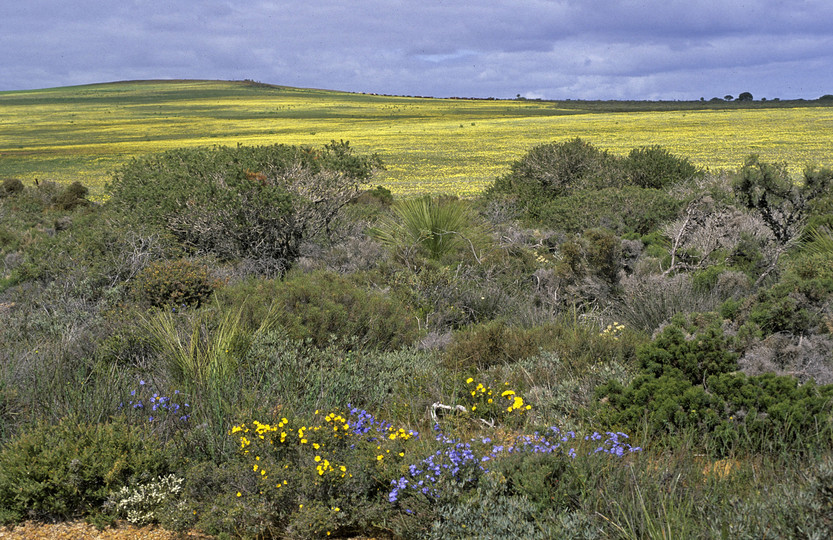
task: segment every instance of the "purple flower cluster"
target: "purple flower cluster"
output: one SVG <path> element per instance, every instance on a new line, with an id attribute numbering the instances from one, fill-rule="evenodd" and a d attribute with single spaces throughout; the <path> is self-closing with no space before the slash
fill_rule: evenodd
<path id="1" fill-rule="evenodd" d="M 378 420 L 370 413 L 362 409 L 348 405 L 350 408 L 348 415 L 348 421 L 351 432 L 355 435 L 366 435 L 368 441 L 373 441 L 378 439 L 387 437 L 390 432 L 394 430 L 393 425 L 387 421 Z M 407 433 L 415 439 L 419 439 L 419 433 L 415 431 L 411 430 Z"/>
<path id="2" fill-rule="evenodd" d="M 388 499 L 392 504 L 398 501 L 401 493 L 407 489 L 435 499 L 439 497 L 442 482 L 453 481 L 464 486 L 473 484 L 480 473 L 488 472 L 486 465 L 492 460 L 511 453 L 554 454 L 564 455 L 571 459 L 577 458 L 577 449 L 573 443 L 578 437 L 574 431 L 563 432 L 558 428 L 553 426 L 543 433 L 535 432 L 531 435 L 518 436 L 511 444 L 493 444 L 490 438 L 484 437 L 466 442 L 461 442 L 443 434 L 439 425 L 435 425 L 436 439 L 443 447 L 417 464 L 411 464 L 407 475 L 391 481 L 392 488 L 388 495 Z M 640 451 L 640 447 L 634 447 L 623 440 L 629 437 L 622 432 L 605 432 L 604 436 L 597 431 L 583 438 L 586 441 L 599 441 L 594 449 L 587 453 L 591 455 L 603 452 L 620 458 L 627 454 Z"/>
<path id="3" fill-rule="evenodd" d="M 176 389 L 170 397 L 153 390 L 144 380 L 140 380 L 138 391 L 134 389 L 130 393 L 131 398 L 127 403 L 121 402 L 118 409 L 147 417 L 148 422 L 157 422 L 167 418 L 174 418 L 181 422 L 187 422 L 190 418 L 190 405 L 183 394 Z"/>

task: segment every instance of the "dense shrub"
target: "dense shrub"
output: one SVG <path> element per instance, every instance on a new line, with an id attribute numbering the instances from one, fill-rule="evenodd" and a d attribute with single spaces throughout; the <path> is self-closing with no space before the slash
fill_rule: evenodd
<path id="1" fill-rule="evenodd" d="M 0 506 L 5 512 L 2 516 L 5 521 L 28 519 L 56 519 L 76 517 L 89 512 L 96 512 L 112 490 L 120 488 L 136 475 L 165 473 L 167 459 L 161 447 L 146 431 L 118 423 L 83 424 L 68 418 L 55 424 L 40 423 L 8 443 L 0 452 Z"/>
<path id="2" fill-rule="evenodd" d="M 55 198 L 54 205 L 61 210 L 72 210 L 80 206 L 85 206 L 89 204 L 89 202 L 86 198 L 89 190 L 79 182 L 76 181 L 64 188 Z"/>
<path id="3" fill-rule="evenodd" d="M 824 314 L 833 294 L 833 252 L 829 253 L 808 253 L 797 256 L 788 261 L 783 274 L 777 283 L 766 289 L 759 291 L 755 298 L 755 302 L 749 310 L 748 319 L 756 324 L 767 334 L 782 332 L 798 335 L 829 332 L 824 325 Z"/>
<path id="4" fill-rule="evenodd" d="M 598 189 L 608 187 L 621 187 L 623 183 L 618 159 L 607 152 L 598 149 L 587 141 L 578 138 L 563 142 L 543 144 L 533 148 L 511 165 L 511 173 L 496 180 L 490 191 L 497 193 L 516 193 L 522 201 L 529 202 L 551 199 L 584 189 Z"/>
<path id="5" fill-rule="evenodd" d="M 698 174 L 698 169 L 687 158 L 674 155 L 664 148 L 655 145 L 631 150 L 629 154 L 623 163 L 625 172 L 629 183 L 638 187 L 663 189 L 677 183 L 681 183 L 690 180 Z"/>
<path id="6" fill-rule="evenodd" d="M 597 396 L 603 399 L 602 415 L 615 425 L 632 430 L 646 429 L 649 436 L 693 432 L 704 440 L 712 452 L 725 453 L 741 449 L 758 452 L 817 448 L 828 443 L 833 432 L 833 418 L 828 407 L 833 400 L 833 385 L 817 386 L 812 382 L 800 385 L 794 377 L 767 374 L 751 377 L 737 371 L 736 355 L 729 350 L 727 339 L 714 323 L 701 331 L 687 325 L 678 317 L 652 342 L 640 348 L 636 354 L 642 371 L 626 387 L 614 380 L 597 388 Z"/>
<path id="7" fill-rule="evenodd" d="M 470 371 L 474 369 L 485 369 L 495 365 L 508 364 L 532 356 L 537 353 L 544 340 L 542 333 L 521 328 L 509 326 L 504 321 L 496 320 L 482 324 L 470 326 L 454 335 L 451 343 L 444 352 L 445 363 L 450 367 Z"/>
<path id="8" fill-rule="evenodd" d="M 675 219 L 685 202 L 661 190 L 631 186 L 625 186 L 621 188 L 604 188 L 596 190 L 579 191 L 555 199 L 543 201 L 528 208 L 528 220 L 558 230 L 569 232 L 580 232 L 587 229 L 601 227 L 610 229 L 620 235 L 634 232 L 641 235 L 647 234 L 663 223 Z"/>
<path id="9" fill-rule="evenodd" d="M 198 306 L 207 299 L 219 283 L 211 277 L 206 266 L 184 259 L 169 261 L 160 261 L 151 263 L 140 272 L 131 284 L 132 291 L 138 301 L 152 307 L 175 306 Z"/>
<path id="10" fill-rule="evenodd" d="M 272 304 L 275 321 L 285 329 L 291 338 L 299 340 L 310 340 L 313 345 L 324 348 L 334 342 L 345 348 L 374 348 L 392 350 L 411 343 L 416 339 L 418 330 L 416 321 L 410 308 L 392 296 L 379 291 L 359 286 L 350 278 L 326 271 L 315 271 L 307 274 L 292 274 L 283 281 L 259 279 L 250 281 L 228 288 L 221 292 L 221 303 L 232 302 L 242 306 L 248 297 L 268 298 Z M 255 326 L 266 316 L 267 305 L 246 305 L 244 309 L 244 318 L 249 318 Z"/>
<path id="11" fill-rule="evenodd" d="M 23 191 L 24 190 L 24 186 L 21 180 L 12 178 L 5 178 L 0 186 L 0 198 L 14 195 Z"/>
<path id="12" fill-rule="evenodd" d="M 267 273 L 283 273 L 298 256 L 302 241 L 319 233 L 325 233 L 339 210 L 359 193 L 359 186 L 369 179 L 375 167 L 380 166 L 379 158 L 355 156 L 348 143 L 327 144 L 323 149 L 278 145 L 259 147 L 223 147 L 182 149 L 134 160 L 118 170 L 109 186 L 111 207 L 131 217 L 135 223 L 168 230 L 185 246 L 199 253 L 212 254 L 227 260 L 249 260 L 256 270 Z"/>

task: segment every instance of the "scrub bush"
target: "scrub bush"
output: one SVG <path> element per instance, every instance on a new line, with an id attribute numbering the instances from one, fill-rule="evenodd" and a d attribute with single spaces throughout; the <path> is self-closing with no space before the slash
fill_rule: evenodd
<path id="1" fill-rule="evenodd" d="M 376 156 L 364 157 L 355 155 L 347 142 L 333 143 L 321 149 L 281 145 L 254 147 L 224 147 L 179 149 L 134 160 L 117 170 L 109 187 L 111 207 L 129 217 L 138 225 L 167 230 L 184 246 L 200 254 L 212 254 L 223 260 L 237 261 L 246 260 L 255 271 L 270 274 L 281 274 L 299 257 L 301 242 L 320 233 L 328 234 L 331 223 L 342 207 L 353 199 L 381 162 Z"/>
<path id="2" fill-rule="evenodd" d="M 0 198 L 14 195 L 23 191 L 24 190 L 24 186 L 21 180 L 17 179 L 9 178 L 5 178 L 0 186 Z"/>
<path id="3" fill-rule="evenodd" d="M 211 278 L 207 267 L 184 259 L 169 261 L 160 261 L 151 263 L 137 275 L 131 286 L 134 295 L 138 301 L 152 307 L 177 306 L 194 306 L 199 307 L 211 294 L 218 285 L 217 281 Z"/>
<path id="4" fill-rule="evenodd" d="M 121 423 L 85 424 L 66 418 L 55 424 L 41 423 L 22 433 L 6 445 L 0 453 L 0 508 L 5 509 L 4 520 L 36 519 L 42 520 L 71 518 L 98 511 L 111 492 L 127 484 L 130 479 L 139 473 L 163 474 L 167 466 L 167 458 L 159 443 L 144 430 Z"/>
<path id="5" fill-rule="evenodd" d="M 729 350 L 729 342 L 715 323 L 699 330 L 678 317 L 650 343 L 638 349 L 637 356 L 641 371 L 626 387 L 613 380 L 597 388 L 596 395 L 602 399 L 601 414 L 615 426 L 633 430 L 644 429 L 650 437 L 666 434 L 693 433 L 702 440 L 709 450 L 723 455 L 740 449 L 756 452 L 777 452 L 786 450 L 813 449 L 829 443 L 833 432 L 833 417 L 830 412 L 830 405 L 833 400 L 833 385 L 818 386 L 811 381 L 802 385 L 794 377 L 771 374 L 748 376 L 738 371 L 736 355 Z"/>
<path id="6" fill-rule="evenodd" d="M 282 281 L 257 280 L 224 293 L 222 298 L 241 295 L 256 294 L 260 297 L 270 297 L 276 322 L 285 329 L 290 337 L 297 340 L 309 340 L 315 347 L 326 347 L 334 342 L 342 347 L 393 350 L 412 343 L 416 339 L 418 330 L 416 321 L 410 308 L 395 297 L 360 286 L 347 277 L 329 271 L 316 271 L 306 274 L 292 274 Z M 243 316 L 258 318 L 262 316 L 251 312 Z"/>
<path id="7" fill-rule="evenodd" d="M 698 169 L 687 158 L 676 156 L 660 146 L 652 146 L 633 149 L 624 161 L 624 169 L 630 184 L 640 187 L 662 189 L 677 183 L 688 181 L 699 174 Z"/>

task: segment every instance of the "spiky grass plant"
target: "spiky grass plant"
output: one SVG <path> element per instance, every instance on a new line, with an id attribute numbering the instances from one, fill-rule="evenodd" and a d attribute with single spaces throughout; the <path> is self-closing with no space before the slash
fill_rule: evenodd
<path id="1" fill-rule="evenodd" d="M 417 253 L 434 260 L 439 260 L 447 255 L 469 247 L 477 259 L 479 255 L 476 248 L 482 232 L 473 215 L 465 203 L 455 199 L 425 197 L 400 200 L 393 207 L 391 213 L 381 219 L 370 231 L 371 235 L 406 259 Z"/>

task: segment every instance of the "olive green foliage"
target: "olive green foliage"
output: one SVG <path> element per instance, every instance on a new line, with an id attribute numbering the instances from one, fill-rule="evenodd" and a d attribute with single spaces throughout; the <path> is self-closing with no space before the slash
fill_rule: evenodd
<path id="1" fill-rule="evenodd" d="M 687 158 L 676 156 L 664 148 L 656 145 L 648 147 L 633 149 L 624 161 L 624 169 L 630 184 L 640 187 L 662 189 L 677 183 L 688 181 L 702 173 Z"/>
<path id="2" fill-rule="evenodd" d="M 5 178 L 0 186 L 0 198 L 14 195 L 23 191 L 24 187 L 22 181 L 18 179 L 10 178 Z"/>
<path id="3" fill-rule="evenodd" d="M 447 365 L 469 371 L 485 369 L 495 365 L 509 364 L 537 354 L 546 339 L 546 333 L 536 329 L 532 330 L 509 326 L 504 321 L 496 320 L 481 324 L 469 326 L 465 329 L 455 333 L 451 343 L 444 352 L 445 361 Z"/>
<path id="4" fill-rule="evenodd" d="M 54 205 L 61 210 L 73 210 L 75 207 L 88 205 L 89 201 L 86 200 L 89 190 L 80 183 L 76 181 L 64 188 L 55 198 Z"/>
<path id="5" fill-rule="evenodd" d="M 417 325 L 411 309 L 395 297 L 359 285 L 347 277 L 326 271 L 315 271 L 308 274 L 291 274 L 284 280 L 254 279 L 220 292 L 221 302 L 245 303 L 247 298 L 268 298 L 275 323 L 284 328 L 293 339 L 308 340 L 317 347 L 325 347 L 334 343 L 347 348 L 369 348 L 392 350 L 412 343 L 417 337 Z M 266 316 L 264 310 L 255 306 L 248 307 L 244 307 L 244 318 L 251 318 L 256 325 Z"/>
<path id="6" fill-rule="evenodd" d="M 566 142 L 545 144 L 534 147 L 521 158 L 513 163 L 509 174 L 496 180 L 490 191 L 517 194 L 522 201 L 529 202 L 563 196 L 575 191 L 586 189 L 598 189 L 606 187 L 622 187 L 623 181 L 617 158 L 607 152 L 598 149 L 587 141 L 577 138 Z"/>
<path id="7" fill-rule="evenodd" d="M 267 273 L 283 273 L 299 255 L 301 242 L 319 233 L 325 233 L 339 210 L 359 193 L 359 188 L 381 164 L 377 157 L 356 156 L 346 142 L 334 143 L 319 149 L 281 145 L 258 147 L 225 147 L 182 149 L 134 160 L 117 170 L 109 187 L 111 207 L 132 217 L 137 225 L 148 225 L 171 232 L 181 244 L 201 254 L 211 254 L 226 260 L 249 260 L 257 270 Z"/>
<path id="8" fill-rule="evenodd" d="M 597 190 L 583 190 L 550 200 L 544 201 L 527 209 L 528 219 L 554 229 L 575 233 L 591 228 L 601 227 L 610 229 L 619 234 L 634 233 L 647 234 L 663 223 L 674 219 L 684 205 L 683 201 L 661 190 L 631 186 L 624 186 L 620 188 L 604 188 Z"/>
<path id="9" fill-rule="evenodd" d="M 138 301 L 151 307 L 177 306 L 194 306 L 199 307 L 211 294 L 218 285 L 217 281 L 210 277 L 207 266 L 184 259 L 179 259 L 168 261 L 160 261 L 151 263 L 136 275 L 135 280 L 131 282 L 131 288 Z"/>
<path id="10" fill-rule="evenodd" d="M 159 444 L 146 431 L 117 422 L 92 424 L 78 423 L 68 417 L 55 424 L 39 423 L 8 444 L 0 452 L 0 515 L 6 521 L 25 519 L 66 519 L 97 512 L 111 491 L 124 485 L 136 475 L 165 473 L 167 458 Z"/>
<path id="11" fill-rule="evenodd" d="M 748 319 L 758 325 L 766 335 L 781 332 L 786 332 L 796 335 L 826 333 L 824 314 L 833 294 L 833 252 L 809 253 L 797 255 L 789 260 L 778 282 L 767 288 L 760 290 L 755 297 L 755 302 L 749 310 Z"/>
<path id="12" fill-rule="evenodd" d="M 626 158 L 613 156 L 580 139 L 537 146 L 513 164 L 510 173 L 498 179 L 486 192 L 486 198 L 513 197 L 523 210 L 527 220 L 572 232 L 595 227 L 607 227 L 620 233 L 633 232 L 645 234 L 662 222 L 673 218 L 683 202 L 661 190 L 672 185 L 686 182 L 702 174 L 687 159 L 678 157 L 658 146 L 634 149 Z"/>

